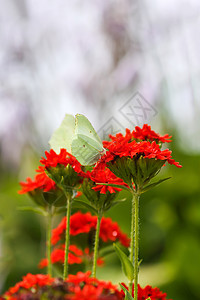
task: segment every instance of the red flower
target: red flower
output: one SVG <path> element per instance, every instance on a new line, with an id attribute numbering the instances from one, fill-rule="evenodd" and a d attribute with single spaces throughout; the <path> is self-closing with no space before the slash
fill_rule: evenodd
<path id="1" fill-rule="evenodd" d="M 71 165 L 73 169 L 77 174 L 79 176 L 86 177 L 86 174 L 82 171 L 80 163 L 76 160 L 77 159 L 65 150 L 67 149 L 61 149 L 60 154 L 56 154 L 51 148 L 50 152 L 45 152 L 47 159 L 43 158 L 39 161 L 45 166 L 39 166 L 39 168 L 35 171 L 38 172 L 33 181 L 30 177 L 27 177 L 26 182 L 20 182 L 22 189 L 17 193 L 21 194 L 28 193 L 26 192 L 31 192 L 37 189 L 41 189 L 45 192 L 47 192 L 56 188 L 56 184 L 51 178 L 46 175 L 45 170 L 51 167 L 55 167 L 59 164 L 63 165 L 66 167 L 67 165 Z M 80 196 L 81 192 L 78 192 L 76 197 Z"/>
<path id="2" fill-rule="evenodd" d="M 84 260 L 91 261 L 92 261 L 93 255 L 93 253 L 90 253 L 88 248 L 85 249 L 84 252 L 75 245 L 70 245 L 69 248 L 68 262 L 70 265 L 75 264 L 80 264 L 84 262 Z M 63 244 L 58 247 L 54 249 L 51 254 L 51 260 L 52 264 L 62 264 L 64 263 L 65 253 L 65 245 Z M 38 266 L 40 269 L 44 268 L 48 266 L 48 259 L 46 258 L 41 260 Z M 102 266 L 104 263 L 104 259 L 100 257 L 97 260 L 97 265 Z"/>
<path id="3" fill-rule="evenodd" d="M 107 218 L 103 217 L 101 222 L 100 231 L 100 237 L 104 242 L 120 240 L 121 244 L 128 248 L 129 245 L 129 239 L 126 234 L 122 233 L 117 223 L 118 222 L 113 222 L 111 218 Z M 84 214 L 81 212 L 77 212 L 70 217 L 70 234 L 74 236 L 79 234 L 82 233 L 87 233 L 92 230 L 95 230 L 97 221 L 97 217 L 96 216 L 92 216 L 89 212 Z M 66 218 L 64 217 L 58 227 L 52 230 L 52 244 L 55 245 L 62 237 L 62 236 L 66 229 Z"/>
<path id="4" fill-rule="evenodd" d="M 48 266 L 48 260 L 49 259 L 45 258 L 43 259 L 42 259 L 38 265 L 38 268 L 41 269 L 42 269 Z"/>
<path id="5" fill-rule="evenodd" d="M 77 192 L 75 198 L 79 198 L 82 194 L 82 192 L 78 191 Z"/>
<path id="6" fill-rule="evenodd" d="M 40 174 L 37 174 L 33 181 L 29 176 L 26 180 L 26 182 L 20 182 L 20 184 L 22 188 L 20 191 L 18 191 L 19 194 L 23 194 L 25 193 L 34 191 L 36 189 L 41 189 L 45 192 L 55 189 L 55 182 L 47 176 L 45 172 L 44 173 L 44 168 L 40 166 L 38 170 L 39 170 Z"/>
<path id="7" fill-rule="evenodd" d="M 133 130 L 132 135 L 133 138 L 141 140 L 147 140 L 159 142 L 165 143 L 166 142 L 171 142 L 170 138 L 173 137 L 166 134 L 163 136 L 161 136 L 155 132 L 156 131 L 151 130 L 151 126 L 144 124 L 142 128 L 141 128 L 138 126 L 135 127 L 135 130 Z"/>
<path id="8" fill-rule="evenodd" d="M 83 273 L 79 272 L 75 275 L 69 275 L 66 281 L 56 278 L 51 278 L 47 275 L 43 275 L 39 274 L 36 275 L 28 274 L 24 277 L 22 281 L 16 284 L 15 287 L 9 289 L 9 291 L 4 294 L 2 299 L 14 300 L 15 299 L 40 299 L 42 295 L 47 296 L 52 299 L 57 296 L 59 299 L 78 300 L 82 299 L 83 300 L 123 300 L 123 293 L 117 289 L 117 287 L 111 283 L 98 280 L 94 278 L 90 278 L 90 272 Z"/>
<path id="9" fill-rule="evenodd" d="M 83 252 L 75 245 L 70 245 L 69 248 L 68 263 L 71 264 L 81 264 L 82 262 Z M 65 253 L 64 248 L 65 250 L 65 245 L 63 244 L 64 245 L 60 245 L 59 248 L 54 249 L 51 254 L 51 260 L 52 264 L 60 263 L 63 264 L 64 262 Z M 39 264 L 38 268 L 43 268 L 47 266 L 48 264 L 48 259 L 42 259 Z"/>
<path id="10" fill-rule="evenodd" d="M 119 241 L 123 246 L 128 247 L 130 243 L 130 240 L 126 234 L 121 231 L 119 226 L 117 222 L 113 222 L 111 218 L 102 217 L 100 228 L 100 239 L 105 243 Z M 75 236 L 84 233 L 88 234 L 91 231 L 95 232 L 97 221 L 97 216 L 93 216 L 89 213 L 77 212 L 70 217 L 70 235 Z M 70 245 L 70 252 L 68 258 L 69 264 L 78 264 L 82 263 L 86 260 L 90 261 L 92 257 L 93 253 L 90 253 L 89 248 L 85 248 L 84 252 L 74 245 Z M 52 241 L 51 239 L 53 245 L 57 244 L 59 241 L 63 242 L 64 237 L 66 228 L 66 217 L 64 217 L 61 222 L 56 228 L 52 230 Z M 62 264 L 64 261 L 64 246 L 65 245 L 61 244 L 52 251 L 51 258 L 51 263 L 58 263 Z M 42 259 L 39 264 L 39 268 L 45 268 L 48 264 L 48 259 Z M 105 263 L 104 262 L 103 258 L 99 257 L 97 262 L 99 266 Z"/>
<path id="11" fill-rule="evenodd" d="M 90 299 L 91 300 L 104 300 L 102 299 L 109 300 L 122 300 L 123 296 L 122 292 L 119 292 L 116 286 L 109 282 L 99 281 L 98 279 L 89 277 L 91 273 L 89 272 L 84 273 L 78 272 L 77 275 L 69 275 L 67 281 L 70 285 L 70 290 L 73 295 L 66 299 L 80 300 L 81 299 L 86 300 Z"/>
<path id="12" fill-rule="evenodd" d="M 96 217 L 92 216 L 89 212 L 84 214 L 80 211 L 70 216 L 70 234 L 75 236 L 81 233 L 87 233 L 92 229 L 90 228 L 95 228 L 96 224 Z"/>
<path id="13" fill-rule="evenodd" d="M 22 281 L 17 283 L 15 286 L 10 288 L 7 293 L 8 295 L 15 294 L 20 288 L 29 289 L 34 287 L 36 288 L 40 286 L 40 287 L 42 286 L 51 284 L 53 281 L 53 279 L 48 275 L 38 274 L 34 275 L 29 273 L 25 276 L 24 276 Z"/>
<path id="14" fill-rule="evenodd" d="M 77 235 L 81 233 L 87 233 L 92 229 L 90 228 L 95 228 L 96 224 L 96 217 L 93 216 L 89 213 L 84 214 L 80 212 L 78 212 L 70 216 L 70 235 Z M 52 230 L 52 244 L 55 245 L 60 239 L 62 235 L 66 229 L 66 217 L 64 217 L 61 222 L 56 228 Z"/>
<path id="15" fill-rule="evenodd" d="M 147 286 L 143 288 L 138 284 L 138 300 L 143 300 L 148 298 L 149 296 L 151 299 L 152 300 L 167 300 L 166 296 L 168 295 L 159 290 L 159 288 L 152 288 L 151 286 L 147 285 Z M 133 286 L 132 291 L 132 295 L 134 298 L 134 283 Z M 126 285 L 123 282 L 122 285 L 127 289 L 128 289 Z"/>
<path id="16" fill-rule="evenodd" d="M 48 152 L 49 151 L 45 151 L 46 158 L 41 157 L 43 158 L 39 161 L 44 165 L 45 170 L 46 169 L 53 167 L 55 167 L 58 165 L 63 165 L 66 167 L 67 165 L 71 165 L 76 173 L 81 176 L 86 176 L 84 172 L 82 171 L 81 166 L 81 165 L 75 157 L 66 151 L 66 149 L 61 149 L 59 154 L 58 154 L 52 149 Z"/>
<path id="17" fill-rule="evenodd" d="M 99 257 L 97 260 L 97 265 L 99 266 L 103 266 L 105 262 L 103 258 Z"/>
<path id="18" fill-rule="evenodd" d="M 76 285 L 82 283 L 80 282 L 90 283 L 91 281 L 90 274 L 91 276 L 91 271 L 87 271 L 86 273 L 79 272 L 75 275 L 73 275 L 69 274 L 68 279 L 67 277 L 66 281 L 72 283 Z M 93 280 L 96 281 L 96 279 Z"/>
<path id="19" fill-rule="evenodd" d="M 142 156 L 149 159 L 152 158 L 159 160 L 166 160 L 170 164 L 172 164 L 178 167 L 183 167 L 179 163 L 172 159 L 171 152 L 169 149 L 161 150 L 159 146 L 154 139 L 152 142 L 146 141 L 136 142 L 133 137 L 134 134 L 131 134 L 129 129 L 126 129 L 126 135 L 124 136 L 120 133 L 115 136 L 110 136 L 111 141 L 104 141 L 103 143 L 104 147 L 108 150 L 104 156 L 103 155 L 99 163 L 104 165 L 108 162 L 113 161 L 118 157 L 128 157 L 132 158 L 138 156 Z M 160 140 L 164 140 L 165 135 L 164 137 L 160 137 Z"/>
<path id="20" fill-rule="evenodd" d="M 113 222 L 111 218 L 107 218 L 103 217 L 101 222 L 100 231 L 100 237 L 104 242 L 113 241 L 119 240 L 122 245 L 126 247 L 129 247 L 130 241 L 126 234 L 122 233 L 117 222 Z"/>
<path id="21" fill-rule="evenodd" d="M 103 289 L 95 286 L 86 284 L 83 288 L 80 287 L 76 288 L 75 293 L 74 295 L 67 299 L 80 300 L 86 300 L 90 299 L 91 300 L 95 300 L 99 299 L 99 298 L 103 291 Z"/>
<path id="22" fill-rule="evenodd" d="M 97 165 L 92 171 L 87 173 L 91 180 L 97 183 L 107 183 L 120 185 L 127 186 L 122 179 L 119 178 L 112 172 L 107 168 L 106 168 L 103 170 L 100 169 L 99 165 Z M 122 189 L 117 187 L 101 185 L 98 185 L 92 188 L 93 189 L 96 191 L 100 191 L 100 193 L 105 194 L 108 190 L 110 193 L 114 193 L 117 191 L 121 191 Z"/>

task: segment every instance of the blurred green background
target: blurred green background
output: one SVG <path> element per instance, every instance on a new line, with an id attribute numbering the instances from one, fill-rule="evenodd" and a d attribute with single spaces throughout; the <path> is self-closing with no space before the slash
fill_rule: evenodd
<path id="1" fill-rule="evenodd" d="M 45 150 L 49 150 L 48 141 L 52 133 L 60 124 L 66 113 L 82 113 L 87 116 L 103 140 L 110 133 L 122 131 L 127 127 L 132 130 L 135 126 L 149 123 L 155 131 L 161 134 L 168 133 L 173 136 L 173 142 L 169 144 L 174 159 L 183 165 L 182 169 L 167 165 L 159 175 L 160 178 L 171 176 L 171 179 L 143 195 L 140 202 L 140 256 L 143 260 L 139 275 L 141 285 L 149 284 L 160 288 L 168 294 L 168 298 L 176 300 L 200 300 L 200 294 L 200 145 L 200 104 L 199 25 L 200 5 L 198 0 L 190 1 L 158 1 L 151 2 L 143 0 L 130 1 L 126 0 L 85 1 L 75 0 L 71 3 L 65 3 L 61 0 L 51 3 L 47 0 L 2 0 L 0 6 L 0 41 L 2 46 L 0 51 L 0 220 L 0 288 L 3 292 L 22 278 L 27 272 L 38 273 L 37 264 L 44 257 L 45 249 L 44 219 L 32 213 L 19 211 L 18 207 L 32 204 L 27 195 L 18 195 L 19 181 L 24 181 L 28 176 L 33 177 Z M 116 255 L 109 255 L 106 260 L 106 265 L 98 270 L 98 277 L 118 283 L 125 279 L 122 274 L 120 264 Z M 130 221 L 130 198 L 106 214 L 117 221 L 125 232 L 129 233 Z M 60 218 L 56 218 L 54 226 L 59 223 Z"/>
<path id="2" fill-rule="evenodd" d="M 160 178 L 171 176 L 170 180 L 153 189 L 142 196 L 140 202 L 140 256 L 143 260 L 140 271 L 140 285 L 148 284 L 159 287 L 168 294 L 168 298 L 177 299 L 199 299 L 200 291 L 199 278 L 200 272 L 199 268 L 200 262 L 200 193 L 199 189 L 200 183 L 199 171 L 200 165 L 200 156 L 187 154 L 180 150 L 178 143 L 178 138 L 175 134 L 170 147 L 173 151 L 173 157 L 183 165 L 182 170 L 170 165 L 165 166 L 159 175 Z M 45 249 L 45 235 L 44 228 L 45 224 L 42 217 L 31 212 L 24 212 L 17 210 L 20 206 L 32 204 L 27 195 L 18 195 L 19 186 L 18 181 L 18 174 L 1 166 L 1 200 L 0 204 L 1 218 L 1 259 L 0 263 L 2 291 L 15 284 L 24 275 L 29 272 L 35 273 L 40 272 L 37 268 L 40 259 L 44 257 Z M 115 282 L 126 280 L 123 276 L 117 255 L 109 255 L 106 259 L 105 267 L 98 268 L 98 278 Z M 128 193 L 122 192 L 121 197 L 127 196 L 127 201 L 110 210 L 107 215 L 118 222 L 123 230 L 128 233 L 130 225 L 130 201 Z M 38 164 L 39 158 L 38 154 L 33 152 L 28 149 L 27 158 L 21 162 L 21 168 L 26 170 L 26 176 L 32 175 Z M 61 216 L 54 220 L 54 227 L 59 223 Z M 169 130 L 164 132 L 174 133 Z"/>

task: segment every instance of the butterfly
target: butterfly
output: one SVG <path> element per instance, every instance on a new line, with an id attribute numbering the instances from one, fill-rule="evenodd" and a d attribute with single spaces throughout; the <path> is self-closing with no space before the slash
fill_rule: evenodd
<path id="1" fill-rule="evenodd" d="M 61 148 L 65 148 L 70 153 L 84 166 L 94 165 L 105 152 L 100 138 L 93 127 L 89 120 L 85 116 L 81 114 L 76 114 L 76 116 L 70 115 L 71 114 L 66 114 L 64 119 L 61 124 L 59 128 L 55 130 L 49 142 L 52 149 L 57 153 L 59 153 Z"/>

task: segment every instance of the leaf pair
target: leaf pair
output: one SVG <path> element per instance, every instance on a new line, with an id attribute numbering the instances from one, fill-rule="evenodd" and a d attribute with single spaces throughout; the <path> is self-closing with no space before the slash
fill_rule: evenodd
<path id="1" fill-rule="evenodd" d="M 156 182 L 150 184 L 144 187 L 140 192 L 143 193 L 149 190 L 154 187 L 155 187 L 161 183 L 171 178 L 172 177 L 169 177 L 161 179 Z M 101 183 L 96 183 L 97 185 L 101 185 L 110 186 L 123 189 L 124 190 L 130 191 L 130 189 L 125 186 L 117 184 Z"/>

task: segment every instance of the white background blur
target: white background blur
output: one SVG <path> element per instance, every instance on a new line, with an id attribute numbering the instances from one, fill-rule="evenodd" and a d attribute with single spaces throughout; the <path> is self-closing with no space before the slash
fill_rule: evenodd
<path id="1" fill-rule="evenodd" d="M 25 145 L 30 144 L 40 152 L 48 147 L 48 141 L 54 129 L 58 127 L 66 113 L 82 113 L 86 115 L 97 130 L 114 115 L 119 121 L 118 110 L 131 96 L 138 92 L 156 109 L 157 113 L 155 117 L 144 118 L 143 122 L 156 123 L 158 128 L 164 111 L 165 122 L 168 126 L 175 125 L 180 135 L 181 146 L 189 151 L 200 152 L 200 143 L 197 137 L 200 132 L 199 120 L 200 102 L 200 62 L 200 4 L 199 0 L 153 1 L 104 0 L 98 1 L 81 0 L 67 1 L 59 0 L 55 1 L 41 0 L 0 0 L 0 147 L 3 160 L 12 165 L 18 166 L 20 160 L 21 152 Z M 124 127 L 133 127 L 122 118 L 121 122 Z"/>

